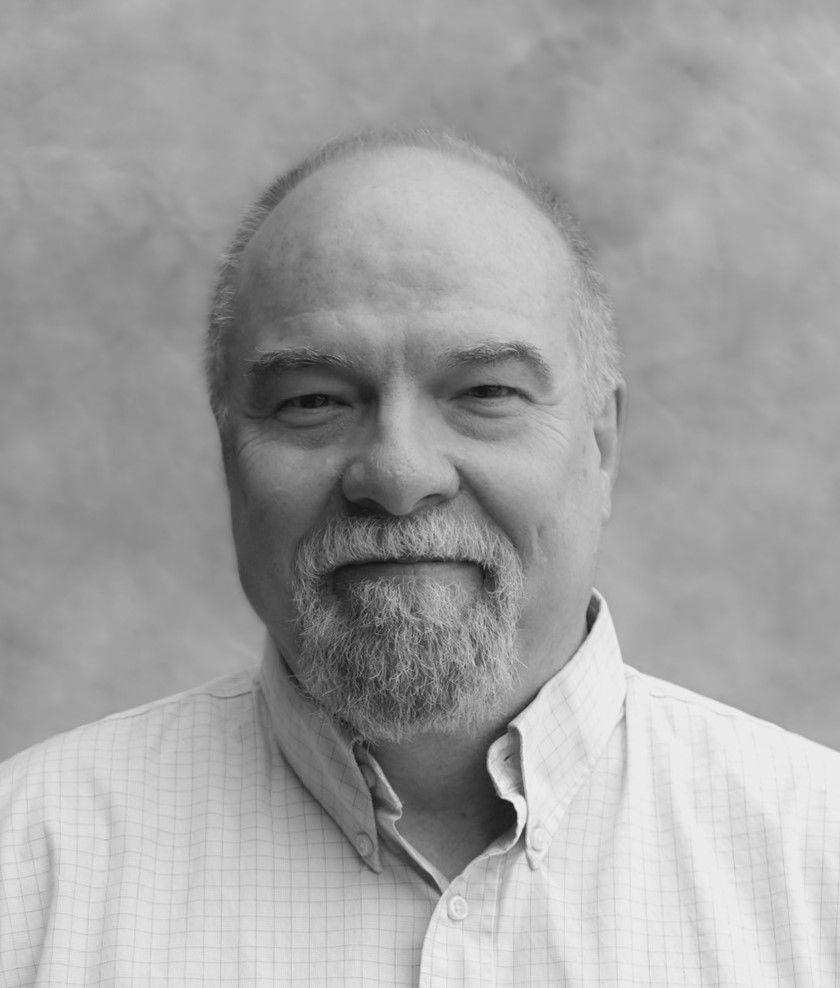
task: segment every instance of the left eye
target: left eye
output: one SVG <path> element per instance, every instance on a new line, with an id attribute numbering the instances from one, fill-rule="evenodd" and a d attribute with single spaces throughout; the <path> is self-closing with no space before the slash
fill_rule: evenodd
<path id="1" fill-rule="evenodd" d="M 314 410 L 323 408 L 330 404 L 333 400 L 330 396 L 322 393 L 312 393 L 298 396 L 288 399 L 282 403 L 282 407 L 309 410 Z"/>
<path id="2" fill-rule="evenodd" d="M 291 427 L 301 427 L 322 424 L 326 421 L 330 420 L 344 407 L 344 402 L 334 395 L 320 392 L 314 392 L 295 395 L 285 399 L 276 404 L 273 411 L 273 415 L 276 420 Z"/>
<path id="3" fill-rule="evenodd" d="M 472 397 L 484 399 L 496 399 L 516 396 L 519 393 L 513 388 L 508 386 L 495 384 L 487 384 L 485 385 L 479 385 L 469 389 L 466 393 L 467 397 Z"/>

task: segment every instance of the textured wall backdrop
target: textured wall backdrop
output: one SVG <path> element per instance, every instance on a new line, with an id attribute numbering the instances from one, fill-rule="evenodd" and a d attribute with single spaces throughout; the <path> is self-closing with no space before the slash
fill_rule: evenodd
<path id="1" fill-rule="evenodd" d="M 299 0 L 165 0 L 5 0 L 0 17 L 2 280 L 0 619 L 1 631 L 0 756 L 70 726 L 254 662 L 260 636 L 236 583 L 215 439 L 200 376 L 200 336 L 213 263 L 247 198 L 314 143 L 361 125 L 413 122 L 452 124 L 524 160 L 566 188 L 599 248 L 623 330 L 632 411 L 615 514 L 603 552 L 601 584 L 611 601 L 628 661 L 840 748 L 840 539 L 839 252 L 840 218 L 840 9 L 835 0 L 795 3 L 778 0 L 519 0 Z"/>

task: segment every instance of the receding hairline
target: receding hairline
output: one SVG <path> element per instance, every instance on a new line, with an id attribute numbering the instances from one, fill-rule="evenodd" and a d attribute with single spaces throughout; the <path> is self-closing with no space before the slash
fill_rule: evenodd
<path id="1" fill-rule="evenodd" d="M 349 158 L 332 161 L 307 176 L 276 203 L 242 250 L 236 275 L 237 317 L 240 330 L 247 326 L 252 301 L 260 297 L 261 286 L 282 282 L 278 298 L 286 302 L 293 285 L 313 281 L 331 294 L 341 280 L 338 271 L 353 270 L 366 280 L 380 278 L 385 264 L 390 277 L 408 279 L 414 286 L 432 255 L 440 259 L 433 278 L 438 291 L 445 282 L 449 290 L 459 289 L 474 276 L 491 278 L 483 295 L 490 299 L 493 287 L 516 277 L 522 304 L 551 304 L 553 318 L 562 326 L 572 288 L 574 260 L 569 246 L 550 219 L 517 186 L 484 167 L 423 148 L 389 147 L 363 150 Z M 310 305 L 319 306 L 324 299 L 319 294 L 317 300 L 306 296 Z M 402 256 L 408 248 L 410 260 Z"/>
<path id="2" fill-rule="evenodd" d="M 286 197 L 313 176 L 326 170 L 331 166 L 393 152 L 419 151 L 474 167 L 478 172 L 501 179 L 507 186 L 520 194 L 551 226 L 561 242 L 579 263 L 591 264 L 593 260 L 591 247 L 577 220 L 564 199 L 553 187 L 521 168 L 515 159 L 484 149 L 468 138 L 449 131 L 418 128 L 406 130 L 399 129 L 367 130 L 328 142 L 274 180 L 248 210 L 225 256 L 225 260 L 237 260 L 263 224 Z"/>
<path id="3" fill-rule="evenodd" d="M 402 198 L 403 190 L 411 194 L 419 187 L 420 201 L 434 207 L 438 198 L 454 192 L 459 204 L 471 201 L 467 197 L 472 193 L 480 206 L 492 199 L 509 214 L 515 212 L 537 222 L 530 232 L 536 239 L 540 230 L 573 264 L 572 251 L 567 239 L 552 218 L 526 191 L 498 171 L 466 157 L 454 157 L 438 149 L 420 146 L 388 145 L 360 149 L 353 154 L 329 161 L 305 176 L 272 204 L 241 250 L 240 267 L 245 254 L 267 225 L 288 222 L 284 210 L 295 209 L 300 197 L 314 196 L 321 212 L 314 215 L 316 224 L 323 217 L 328 225 L 335 223 L 335 213 L 342 219 L 345 205 L 362 201 L 365 212 L 372 201 L 375 213 L 380 200 L 386 200 L 392 189 L 392 180 L 396 179 L 400 210 L 407 207 Z M 400 181 L 405 175 L 408 179 L 400 189 Z M 277 218 L 278 210 L 284 213 L 283 219 Z"/>
<path id="4" fill-rule="evenodd" d="M 239 271 L 243 255 L 248 245 L 266 221 L 289 194 L 307 179 L 331 165 L 391 150 L 416 150 L 429 152 L 474 166 L 477 170 L 496 176 L 521 194 L 550 224 L 569 256 L 575 285 L 571 291 L 578 306 L 587 309 L 577 328 L 582 360 L 582 369 L 589 397 L 613 387 L 620 379 L 617 344 L 614 337 L 611 307 L 599 275 L 594 266 L 591 247 L 565 200 L 554 188 L 523 169 L 511 158 L 486 150 L 469 139 L 448 131 L 420 129 L 364 131 L 328 142 L 275 179 L 247 211 L 230 243 L 219 270 L 210 316 L 205 359 L 211 406 L 221 429 L 227 413 L 227 352 L 229 335 L 235 328 L 235 303 L 239 288 Z M 588 353 L 587 329 L 599 333 L 592 354 Z"/>

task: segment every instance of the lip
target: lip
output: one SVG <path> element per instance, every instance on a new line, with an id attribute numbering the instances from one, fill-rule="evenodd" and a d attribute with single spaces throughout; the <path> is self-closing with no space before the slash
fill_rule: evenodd
<path id="1" fill-rule="evenodd" d="M 376 559 L 344 565 L 335 570 L 333 576 L 335 583 L 339 586 L 363 580 L 394 580 L 402 582 L 431 581 L 447 584 L 482 586 L 484 578 L 482 567 L 474 561 L 420 557 L 416 558 Z"/>

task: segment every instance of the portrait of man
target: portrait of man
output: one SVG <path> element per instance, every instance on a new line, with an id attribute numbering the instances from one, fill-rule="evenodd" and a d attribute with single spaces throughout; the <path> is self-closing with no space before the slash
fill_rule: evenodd
<path id="1" fill-rule="evenodd" d="M 221 445 L 240 580 L 267 634 L 262 666 L 57 736 L 8 761 L 0 774 L 0 969 L 4 984 L 413 984 L 518 985 L 829 984 L 838 972 L 840 754 L 624 665 L 607 604 L 594 587 L 596 560 L 618 470 L 625 396 L 610 304 L 583 233 L 559 194 L 512 162 L 446 131 L 361 132 L 325 145 L 273 182 L 246 214 L 219 270 L 207 337 L 206 375 Z"/>
<path id="2" fill-rule="evenodd" d="M 3 327 L 0 386 L 0 988 L 193 986 L 812 988 L 840 985 L 840 607 L 837 287 L 840 282 L 839 4 L 557 0 L 316 3 L 74 0 L 72 4 L 7 3 L 2 16 L 4 155 L 0 155 Z"/>

